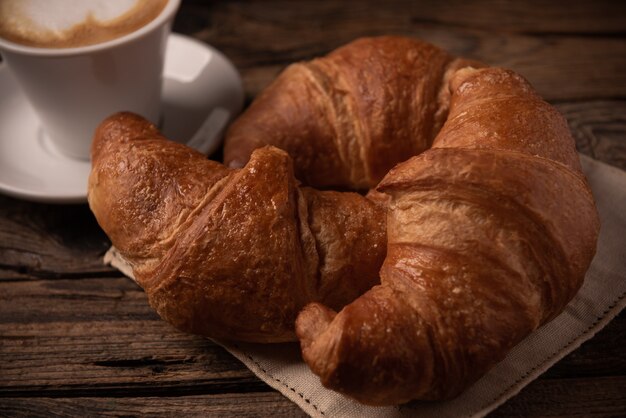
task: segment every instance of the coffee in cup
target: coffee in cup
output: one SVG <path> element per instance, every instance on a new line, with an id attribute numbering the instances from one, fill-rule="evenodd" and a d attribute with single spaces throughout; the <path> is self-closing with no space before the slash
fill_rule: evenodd
<path id="1" fill-rule="evenodd" d="M 153 122 L 158 124 L 161 108 L 161 93 L 165 48 L 173 17 L 181 0 L 0 0 L 0 53 L 8 68 L 38 116 L 41 123 L 41 136 L 56 150 L 67 156 L 80 159 L 89 159 L 91 140 L 96 127 L 106 117 L 118 111 L 131 111 L 142 115 Z"/>
<path id="2" fill-rule="evenodd" d="M 18 0 L 0 0 L 0 37 L 22 45 L 46 48 L 73 48 L 110 41 L 135 31 L 156 18 L 166 5 L 166 0 Z"/>

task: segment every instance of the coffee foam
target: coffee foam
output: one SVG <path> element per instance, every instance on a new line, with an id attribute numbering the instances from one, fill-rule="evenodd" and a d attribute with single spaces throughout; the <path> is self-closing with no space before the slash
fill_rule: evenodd
<path id="1" fill-rule="evenodd" d="M 74 47 L 94 44 L 117 38 L 133 31 L 153 20 L 165 6 L 168 0 L 0 0 L 0 36 L 14 42 L 30 46 L 51 47 Z"/>

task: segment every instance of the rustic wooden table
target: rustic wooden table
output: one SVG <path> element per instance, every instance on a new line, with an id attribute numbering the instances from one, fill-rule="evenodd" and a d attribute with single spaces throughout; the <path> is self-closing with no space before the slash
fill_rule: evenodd
<path id="1" fill-rule="evenodd" d="M 0 416 L 99 415 L 137 415 L 302 416 L 300 409 L 261 381 L 220 347 L 203 338 L 182 334 L 160 320 L 148 305 L 141 288 L 100 261 L 109 244 L 86 205 L 42 205 L 0 196 Z M 567 117 L 581 152 L 626 170 L 626 2 L 596 1 L 484 1 L 356 2 L 312 1 L 215 2 L 184 1 L 173 29 L 221 49 L 241 71 L 248 100 L 255 96 L 286 64 L 325 53 L 362 35 L 401 34 L 428 40 L 456 54 L 515 69 L 529 79 L 541 93 Z M 626 408 L 626 313 L 622 313 L 606 328 L 494 412 L 492 416 L 625 416 Z"/>

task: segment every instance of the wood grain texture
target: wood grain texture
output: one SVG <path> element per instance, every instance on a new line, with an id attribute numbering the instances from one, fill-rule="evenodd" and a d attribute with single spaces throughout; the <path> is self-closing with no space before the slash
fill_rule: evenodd
<path id="1" fill-rule="evenodd" d="M 86 205 L 43 205 L 0 196 L 0 416 L 173 416 L 305 416 L 299 408 L 259 380 L 227 352 L 207 339 L 180 333 L 159 319 L 148 305 L 143 290 L 100 261 L 109 244 Z M 173 28 L 220 48 L 240 69 L 249 101 L 289 63 L 321 55 L 358 36 L 396 33 L 422 38 L 458 54 L 513 68 L 524 75 L 566 116 L 580 152 L 626 170 L 626 3 L 617 1 L 523 1 L 492 0 L 439 2 L 434 0 L 374 2 L 292 1 L 219 1 L 185 0 Z M 622 313 L 596 336 L 568 355 L 491 415 L 495 417 L 584 416 L 602 417 L 626 416 L 626 313 Z"/>
<path id="2" fill-rule="evenodd" d="M 247 91 L 254 96 L 274 78 L 277 73 L 289 63 L 322 55 L 358 37 L 388 34 L 397 34 L 423 39 L 460 56 L 480 60 L 490 65 L 510 68 L 527 77 L 542 95 L 549 100 L 593 99 L 603 97 L 622 98 L 626 96 L 626 72 L 617 70 L 626 67 L 626 42 L 618 35 L 626 30 L 624 2 L 587 2 L 575 5 L 562 1 L 537 4 L 522 2 L 460 2 L 453 4 L 434 2 L 379 2 L 367 1 L 349 4 L 332 1 L 298 2 L 298 7 L 289 7 L 287 3 L 278 1 L 249 3 L 235 2 L 215 3 L 210 10 L 199 4 L 193 4 L 181 12 L 174 28 L 216 46 L 232 59 L 241 71 Z M 194 16 L 194 25 L 185 24 L 187 13 Z M 592 16 L 603 16 L 595 21 Z"/>
<path id="3" fill-rule="evenodd" d="M 103 391 L 109 394 L 123 394 L 130 390 L 152 393 L 183 393 L 212 392 L 235 386 L 264 387 L 253 374 L 224 350 L 209 340 L 179 332 L 160 319 L 148 305 L 146 296 L 140 288 L 127 278 L 93 278 L 73 280 L 27 280 L 0 284 L 0 330 L 3 358 L 0 364 L 0 390 L 5 394 L 65 396 L 70 393 L 83 396 L 93 395 Z"/>
<path id="4" fill-rule="evenodd" d="M 626 378 L 623 376 L 598 378 L 593 380 L 585 379 L 543 379 L 535 381 L 522 390 L 521 395 L 512 399 L 489 416 L 493 417 L 518 417 L 541 416 L 568 417 L 618 417 L 626 415 Z"/>
<path id="5" fill-rule="evenodd" d="M 184 415 L 186 417 L 262 417 L 268 416 L 275 417 L 306 417 L 307 415 L 297 406 L 277 392 L 250 392 L 225 394 L 169 397 L 165 396 L 153 397 L 114 397 L 36 398 L 0 398 L 0 416 L 25 417 L 78 416 L 78 417 L 101 416 L 107 417 L 132 416 L 167 417 Z"/>
<path id="6" fill-rule="evenodd" d="M 111 395 L 121 395 L 130 391 L 148 394 L 215 392 L 227 387 L 252 388 L 258 391 L 265 387 L 249 370 L 218 345 L 202 337 L 181 333 L 159 318 L 149 306 L 142 290 L 128 278 L 87 278 L 70 280 L 58 279 L 28 280 L 0 283 L 0 341 L 2 353 L 0 388 L 1 395 L 40 396 L 93 396 L 102 390 Z M 626 358 L 620 344 L 626 335 L 626 315 L 621 314 L 594 338 L 595 344 L 585 344 L 546 373 L 546 378 L 558 378 L 626 375 Z"/>
<path id="7" fill-rule="evenodd" d="M 556 104 L 557 109 L 566 117 L 579 151 L 603 162 L 626 170 L 626 101 L 606 101 L 565 102 Z"/>
<path id="8" fill-rule="evenodd" d="M 101 259 L 110 245 L 108 238 L 98 227 L 94 217 L 85 205 L 54 205 L 36 204 L 0 195 L 0 281 L 30 278 L 68 277 L 78 274 L 82 276 L 89 275 L 111 274 L 113 270 L 102 263 Z"/>

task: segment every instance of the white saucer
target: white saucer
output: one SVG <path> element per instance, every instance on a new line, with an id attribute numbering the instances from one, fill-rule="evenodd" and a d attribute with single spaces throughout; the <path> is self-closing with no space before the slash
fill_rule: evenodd
<path id="1" fill-rule="evenodd" d="M 163 97 L 163 112 L 161 128 L 166 137 L 184 142 L 206 154 L 215 151 L 219 145 L 224 129 L 230 120 L 242 110 L 244 96 L 241 80 L 234 66 L 218 51 L 207 45 L 182 35 L 172 34 L 168 40 L 165 58 Z M 24 97 L 5 64 L 0 63 L 0 192 L 32 201 L 59 203 L 86 203 L 87 180 L 91 166 L 89 161 L 77 160 L 63 155 L 56 151 L 43 132 L 36 114 Z"/>

